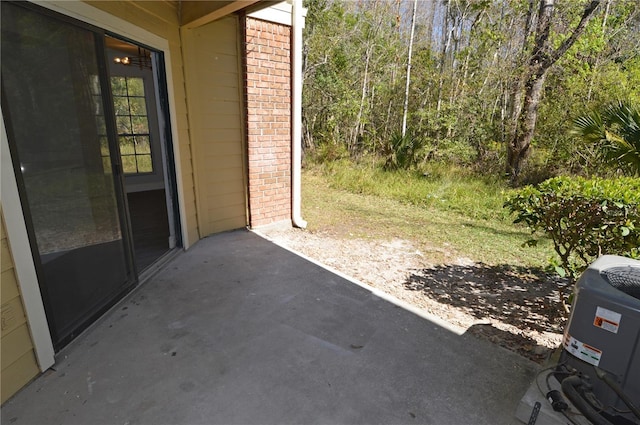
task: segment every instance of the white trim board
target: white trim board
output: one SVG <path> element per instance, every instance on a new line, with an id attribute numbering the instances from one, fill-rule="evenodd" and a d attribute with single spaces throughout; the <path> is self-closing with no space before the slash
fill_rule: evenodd
<path id="1" fill-rule="evenodd" d="M 247 14 L 247 16 L 269 22 L 290 26 L 292 25 L 292 5 L 290 1 L 285 1 Z M 304 29 L 304 23 L 307 12 L 307 8 L 302 8 L 302 26 Z"/>
<path id="2" fill-rule="evenodd" d="M 6 224 L 7 239 L 12 253 L 15 271 L 22 298 L 39 368 L 43 372 L 54 364 L 54 350 L 39 286 L 23 213 L 12 163 L 2 111 L 0 110 L 1 141 L 0 152 L 1 187 L 0 198 Z"/>
<path id="3" fill-rule="evenodd" d="M 152 48 L 165 51 L 169 51 L 169 44 L 167 40 L 135 25 L 121 18 L 119 18 L 81 1 L 55 0 L 32 0 L 31 2 L 38 5 L 103 29 L 145 44 Z"/>

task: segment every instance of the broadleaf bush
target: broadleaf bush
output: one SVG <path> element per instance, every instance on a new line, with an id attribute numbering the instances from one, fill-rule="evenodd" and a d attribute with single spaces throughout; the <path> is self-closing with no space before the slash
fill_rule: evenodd
<path id="1" fill-rule="evenodd" d="M 570 286 L 575 283 L 580 274 L 600 255 L 609 254 L 640 258 L 640 178 L 588 179 L 577 177 L 557 177 L 545 181 L 537 186 L 526 186 L 507 199 L 504 206 L 516 216 L 514 223 L 525 223 L 531 230 L 534 235 L 544 234 L 552 240 L 557 257 L 550 261 L 559 275 L 568 277 Z M 563 290 L 560 289 L 561 302 L 565 302 Z M 527 244 L 534 245 L 538 239 L 531 239 Z"/>

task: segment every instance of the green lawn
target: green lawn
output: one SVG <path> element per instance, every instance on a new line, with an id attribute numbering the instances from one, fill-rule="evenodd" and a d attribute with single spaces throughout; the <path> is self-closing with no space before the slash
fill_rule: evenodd
<path id="1" fill-rule="evenodd" d="M 508 192 L 507 186 L 502 181 L 479 178 L 464 170 L 439 167 L 433 167 L 426 172 L 386 172 L 374 167 L 358 165 L 345 161 L 322 165 L 308 164 L 303 173 L 303 217 L 309 222 L 309 231 L 330 233 L 340 237 L 387 240 L 395 237 L 410 240 L 422 251 L 427 261 L 445 264 L 455 258 L 464 257 L 491 265 L 508 265 L 530 268 L 545 268 L 553 252 L 551 242 L 543 241 L 536 247 L 522 247 L 523 243 L 532 238 L 529 229 L 512 224 L 512 219 L 502 205 Z"/>

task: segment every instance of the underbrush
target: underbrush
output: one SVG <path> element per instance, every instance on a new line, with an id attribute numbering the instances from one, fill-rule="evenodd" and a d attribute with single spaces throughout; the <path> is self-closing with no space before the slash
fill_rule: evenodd
<path id="1" fill-rule="evenodd" d="M 386 171 L 374 164 L 360 164 L 345 160 L 308 166 L 309 172 L 322 174 L 333 188 L 344 190 L 354 193 L 372 195 L 396 200 L 406 204 L 445 211 L 453 211 L 469 218 L 478 219 L 505 220 L 510 214 L 502 208 L 508 189 L 504 181 L 480 176 L 465 168 L 439 163 L 425 165 L 418 170 L 402 170 Z"/>

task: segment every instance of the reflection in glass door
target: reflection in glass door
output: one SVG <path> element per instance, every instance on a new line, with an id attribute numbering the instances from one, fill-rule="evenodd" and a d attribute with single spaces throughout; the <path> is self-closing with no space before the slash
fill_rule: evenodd
<path id="1" fill-rule="evenodd" d="M 125 189 L 132 234 L 133 248 L 137 272 L 141 273 L 161 259 L 176 246 L 177 235 L 173 207 L 173 191 L 171 187 L 169 149 L 163 134 L 159 110 L 159 104 L 156 100 L 158 67 L 157 54 L 140 45 L 114 37 L 106 36 L 105 42 L 115 116 L 118 143 L 125 180 Z"/>
<path id="2" fill-rule="evenodd" d="M 117 77 L 111 77 L 111 84 L 116 118 L 117 132 L 123 169 L 125 174 L 145 174 L 154 172 L 152 158 L 149 123 L 146 106 L 146 102 L 143 79 L 139 77 Z"/>
<path id="3" fill-rule="evenodd" d="M 103 35 L 56 19 L 20 5 L 2 2 L 2 91 L 3 111 L 17 175 L 21 186 L 22 203 L 28 219 L 41 287 L 53 337 L 58 348 L 76 335 L 87 323 L 133 285 L 135 278 L 124 210 L 121 176 L 115 136 L 113 114 L 104 62 Z"/>

